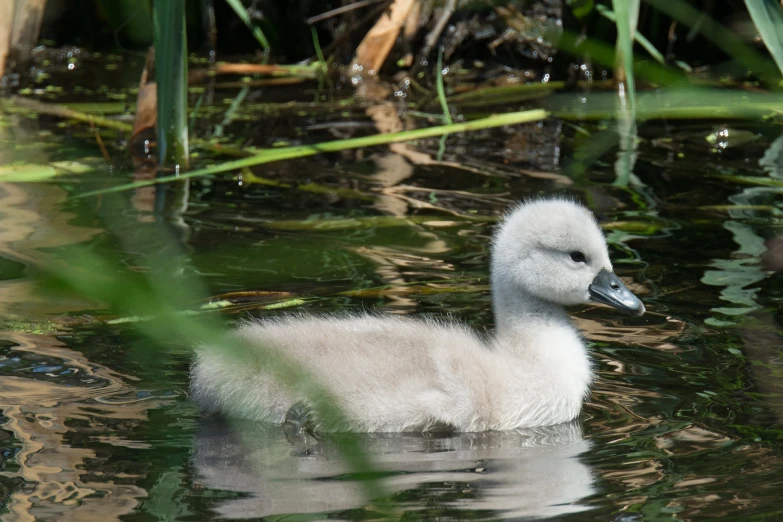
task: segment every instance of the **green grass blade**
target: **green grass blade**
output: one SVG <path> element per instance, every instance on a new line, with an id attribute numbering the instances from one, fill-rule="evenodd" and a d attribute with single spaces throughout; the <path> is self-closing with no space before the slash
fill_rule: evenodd
<path id="1" fill-rule="evenodd" d="M 312 35 L 314 48 L 320 65 L 323 71 L 325 72 L 327 68 L 326 61 L 321 48 L 319 40 L 317 31 L 315 27 L 311 27 L 311 31 Z"/>
<path id="2" fill-rule="evenodd" d="M 76 161 L 62 161 L 46 164 L 16 163 L 0 165 L 0 182 L 6 183 L 15 182 L 23 182 L 27 183 L 31 182 L 48 181 L 57 176 L 65 174 L 81 174 L 95 170 L 92 166 Z"/>
<path id="3" fill-rule="evenodd" d="M 318 88 L 314 95 L 314 102 L 319 102 L 327 75 L 328 68 L 319 40 L 316 28 L 313 26 L 311 29 L 313 44 L 318 60 L 318 64 L 320 69 L 318 73 Z"/>
<path id="4" fill-rule="evenodd" d="M 75 197 L 81 197 L 133 189 L 154 184 L 226 172 L 243 168 L 289 159 L 305 157 L 327 152 L 333 152 L 364 147 L 388 144 L 442 136 L 450 134 L 537 121 L 549 117 L 545 110 L 533 110 L 496 115 L 474 121 L 372 136 L 327 142 L 310 145 L 265 150 L 256 155 L 173 176 L 126 184 L 105 189 L 88 192 Z"/>
<path id="5" fill-rule="evenodd" d="M 761 37 L 772 56 L 782 74 L 783 72 L 783 12 L 779 3 L 775 0 L 745 0 L 746 7 Z"/>
<path id="6" fill-rule="evenodd" d="M 246 97 L 249 91 L 249 87 L 246 86 L 241 89 L 237 95 L 232 101 L 227 110 L 221 123 L 217 124 L 213 133 L 213 138 L 218 138 L 223 137 L 224 128 L 232 123 L 236 117 L 239 109 Z"/>
<path id="7" fill-rule="evenodd" d="M 436 86 L 438 98 L 442 109 L 445 123 L 449 125 L 454 124 L 450 114 L 443 81 L 443 69 L 442 60 L 443 48 L 439 48 L 436 76 Z"/>
<path id="8" fill-rule="evenodd" d="M 651 42 L 644 37 L 639 31 L 635 31 L 633 36 L 634 40 L 638 43 L 659 63 L 663 65 L 665 62 L 664 56 L 653 46 Z M 596 9 L 601 15 L 615 23 L 617 19 L 614 12 L 610 10 L 604 5 L 597 5 Z"/>
<path id="9" fill-rule="evenodd" d="M 240 0 L 225 0 L 231 7 L 237 15 L 244 23 L 252 33 L 264 50 L 264 54 L 268 55 L 271 50 L 271 47 L 261 28 L 253 24 L 245 8 Z"/>
<path id="10" fill-rule="evenodd" d="M 783 112 L 783 95 L 776 93 L 764 93 L 739 90 L 689 88 L 691 89 L 668 89 L 657 92 L 642 92 L 637 95 L 636 104 L 636 115 L 639 120 L 656 119 L 748 119 L 778 116 Z M 570 94 L 555 94 L 547 100 L 547 110 L 555 117 L 568 120 L 602 120 L 612 117 L 616 110 L 616 96 L 612 93 L 592 93 L 590 97 L 590 102 L 587 108 Z"/>
<path id="11" fill-rule="evenodd" d="M 6 99 L 0 99 L 0 110 L 10 113 L 39 114 L 47 114 L 60 118 L 82 122 L 97 127 L 108 128 L 118 130 L 124 132 L 132 132 L 133 126 L 126 122 L 106 118 L 98 115 L 80 111 L 69 106 L 41 102 L 37 100 L 20 96 L 13 96 Z M 125 109 L 123 106 L 123 113 Z"/>
<path id="12" fill-rule="evenodd" d="M 608 67 L 616 66 L 614 48 L 598 40 L 590 38 L 585 39 L 575 33 L 563 30 L 562 34 L 551 33 L 547 36 L 556 40 L 559 49 L 577 56 L 589 55 L 595 63 Z M 648 81 L 653 83 L 669 85 L 688 83 L 688 78 L 680 71 L 652 62 L 638 62 L 635 69 L 636 74 Z"/>
<path id="13" fill-rule="evenodd" d="M 465 107 L 497 106 L 505 104 L 519 103 L 550 95 L 553 91 L 565 88 L 565 81 L 549 81 L 544 83 L 517 84 L 479 87 L 474 90 L 454 95 L 447 98 L 448 103 Z M 601 88 L 610 85 L 600 80 L 592 83 L 591 87 Z"/>
<path id="14" fill-rule="evenodd" d="M 158 121 L 157 126 L 159 163 L 160 167 L 176 165 L 184 170 L 188 168 L 188 123 L 187 119 L 188 109 L 188 65 L 185 5 L 185 0 L 155 0 L 154 5 L 155 45 L 156 52 L 155 61 L 158 107 Z"/>
<path id="15" fill-rule="evenodd" d="M 624 71 L 624 82 L 627 88 L 625 95 L 627 98 L 627 108 L 632 113 L 635 106 L 635 92 L 633 46 L 633 35 L 636 31 L 639 8 L 639 0 L 613 0 L 617 31 L 617 45 L 616 49 L 618 65 L 620 65 Z"/>
<path id="16" fill-rule="evenodd" d="M 618 109 L 616 120 L 620 146 L 617 155 L 615 166 L 616 175 L 615 186 L 627 186 L 632 174 L 636 159 L 636 94 L 635 89 L 633 44 L 638 22 L 639 6 L 639 0 L 613 0 L 616 19 L 617 35 L 615 80 L 621 71 L 618 88 Z"/>
<path id="17" fill-rule="evenodd" d="M 772 63 L 759 53 L 744 42 L 731 31 L 683 0 L 646 0 L 647 3 L 682 23 L 692 27 L 698 26 L 699 33 L 725 52 L 762 77 L 766 83 L 776 86 L 780 77 L 780 73 Z"/>

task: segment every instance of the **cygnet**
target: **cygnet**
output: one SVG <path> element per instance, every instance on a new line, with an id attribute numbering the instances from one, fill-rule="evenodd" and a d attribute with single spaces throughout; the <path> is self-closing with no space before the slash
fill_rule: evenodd
<path id="1" fill-rule="evenodd" d="M 634 315 L 642 315 L 646 308 L 613 271 L 605 239 L 591 212 L 579 204 L 566 199 L 546 199 L 524 202 L 507 214 L 498 228 L 491 245 L 491 287 L 496 329 L 486 336 L 453 321 L 375 315 L 286 316 L 244 322 L 231 333 L 235 345 L 227 348 L 209 345 L 198 347 L 192 369 L 191 396 L 205 410 L 227 416 L 274 423 L 306 418 L 323 431 L 375 432 L 423 431 L 441 429 L 468 432 L 536 427 L 566 422 L 578 416 L 593 379 L 592 364 L 584 341 L 562 307 L 595 301 Z M 342 414 L 339 421 L 313 419 L 311 386 L 281 381 L 267 354 L 273 353 L 301 367 L 332 398 Z"/>

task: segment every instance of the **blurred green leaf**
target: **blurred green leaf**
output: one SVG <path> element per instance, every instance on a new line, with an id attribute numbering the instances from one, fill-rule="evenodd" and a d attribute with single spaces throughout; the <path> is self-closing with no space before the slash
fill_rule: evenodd
<path id="1" fill-rule="evenodd" d="M 567 0 L 566 3 L 576 18 L 581 19 L 591 14 L 595 7 L 594 0 Z"/>
<path id="2" fill-rule="evenodd" d="M 281 382 L 309 399 L 314 410 L 326 424 L 345 425 L 347 421 L 335 398 L 329 390 L 325 389 L 311 373 L 278 350 L 273 350 L 262 345 L 245 343 L 227 333 L 220 320 L 210 314 L 200 314 L 196 317 L 184 309 L 188 304 L 202 300 L 207 293 L 200 278 L 187 276 L 175 268 L 182 263 L 183 252 L 178 252 L 173 244 L 167 249 L 155 252 L 145 251 L 142 246 L 127 240 L 124 248 L 144 256 L 147 266 L 154 267 L 149 272 L 130 274 L 117 269 L 126 260 L 108 259 L 96 254 L 86 247 L 74 247 L 70 253 L 43 267 L 47 276 L 42 282 L 42 287 L 50 292 L 75 294 L 100 303 L 96 306 L 127 315 L 118 322 L 132 322 L 133 327 L 149 339 L 133 353 L 145 364 L 153 364 L 160 359 L 160 348 L 165 347 L 184 347 L 208 346 L 214 350 L 221 350 L 231 357 L 246 358 L 250 356 L 264 363 L 264 368 Z M 333 434 L 329 437 L 337 444 L 342 456 L 355 473 L 364 473 L 373 471 L 372 464 L 356 442 L 356 436 L 349 434 Z M 385 491 L 378 480 L 364 480 L 362 484 L 367 500 L 385 498 Z M 156 496 L 155 511 L 178 511 L 181 505 L 164 501 L 163 496 Z M 299 304 L 296 298 L 280 304 L 291 307 Z M 136 317 L 141 312 L 144 317 Z"/>
<path id="3" fill-rule="evenodd" d="M 746 7 L 761 37 L 776 63 L 779 69 L 783 74 L 783 11 L 777 0 L 745 0 Z"/>
<path id="4" fill-rule="evenodd" d="M 780 78 L 780 72 L 772 69 L 772 63 L 757 51 L 751 47 L 730 30 L 717 22 L 711 17 L 702 11 L 682 0 L 646 0 L 646 2 L 680 22 L 688 26 L 698 29 L 699 33 L 750 70 L 760 75 L 766 83 L 776 85 Z"/>

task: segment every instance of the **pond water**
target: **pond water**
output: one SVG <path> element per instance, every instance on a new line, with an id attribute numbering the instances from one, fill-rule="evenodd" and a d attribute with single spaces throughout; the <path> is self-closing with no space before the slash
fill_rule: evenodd
<path id="1" fill-rule="evenodd" d="M 396 314 L 451 316 L 481 329 L 491 327 L 487 246 L 495 218 L 520 198 L 552 193 L 570 194 L 586 202 L 603 221 L 617 271 L 644 301 L 649 311 L 643 318 L 628 318 L 601 307 L 577 307 L 573 316 L 590 343 L 599 376 L 581 417 L 573 424 L 515 432 L 445 435 L 366 435 L 352 441 L 373 463 L 372 472 L 358 472 L 347 464 L 338 439 L 290 435 L 277 428 L 205 418 L 187 398 L 190 345 L 145 338 L 136 318 L 119 316 L 103 302 L 72 292 L 43 293 L 42 266 L 77 265 L 86 252 L 110 258 L 116 278 L 161 272 L 150 252 L 165 245 L 154 212 L 153 188 L 124 193 L 118 198 L 71 198 L 92 188 L 128 181 L 129 168 L 66 176 L 47 183 L 0 183 L 0 499 L 7 520 L 378 519 L 387 509 L 393 518 L 420 519 L 550 518 L 554 520 L 630 521 L 728 519 L 767 520 L 783 516 L 783 366 L 781 358 L 781 295 L 780 261 L 766 251 L 765 240 L 775 236 L 783 215 L 783 136 L 756 123 L 732 122 L 728 128 L 754 138 L 717 147 L 704 138 L 727 122 L 650 122 L 641 126 L 636 175 L 626 187 L 613 185 L 614 148 L 581 175 L 571 165 L 581 135 L 570 125 L 549 122 L 447 138 L 443 162 L 435 161 L 439 140 L 372 148 L 268 165 L 253 172 L 279 186 L 226 176 L 193 182 L 186 210 L 168 225 L 186 248 L 174 273 L 197 277 L 214 299 L 231 305 L 205 314 L 229 324 L 248 316 L 371 309 Z M 90 132 L 46 118 L 13 114 L 0 118 L 0 163 L 78 160 L 101 157 Z M 373 121 L 363 105 L 319 115 L 249 112 L 226 127 L 226 134 L 265 147 L 280 139 L 320 142 L 330 137 L 323 121 L 357 121 L 333 132 L 372 132 Z M 219 122 L 236 91 L 222 92 L 204 112 L 203 127 Z M 119 76 L 115 87 L 89 92 L 90 102 L 122 99 L 132 81 Z M 369 501 L 365 495 L 368 481 L 380 487 L 383 497 Z M 104 134 L 107 146 L 120 166 L 128 162 Z M 78 101 L 72 98 L 60 94 L 49 101 Z"/>

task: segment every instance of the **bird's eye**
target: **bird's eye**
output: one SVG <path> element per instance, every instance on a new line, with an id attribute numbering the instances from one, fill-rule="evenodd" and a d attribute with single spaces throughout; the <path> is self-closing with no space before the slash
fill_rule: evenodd
<path id="1" fill-rule="evenodd" d="M 574 251 L 570 253 L 570 255 L 571 259 L 575 262 L 580 263 L 586 263 L 586 259 L 584 254 L 580 251 Z"/>

